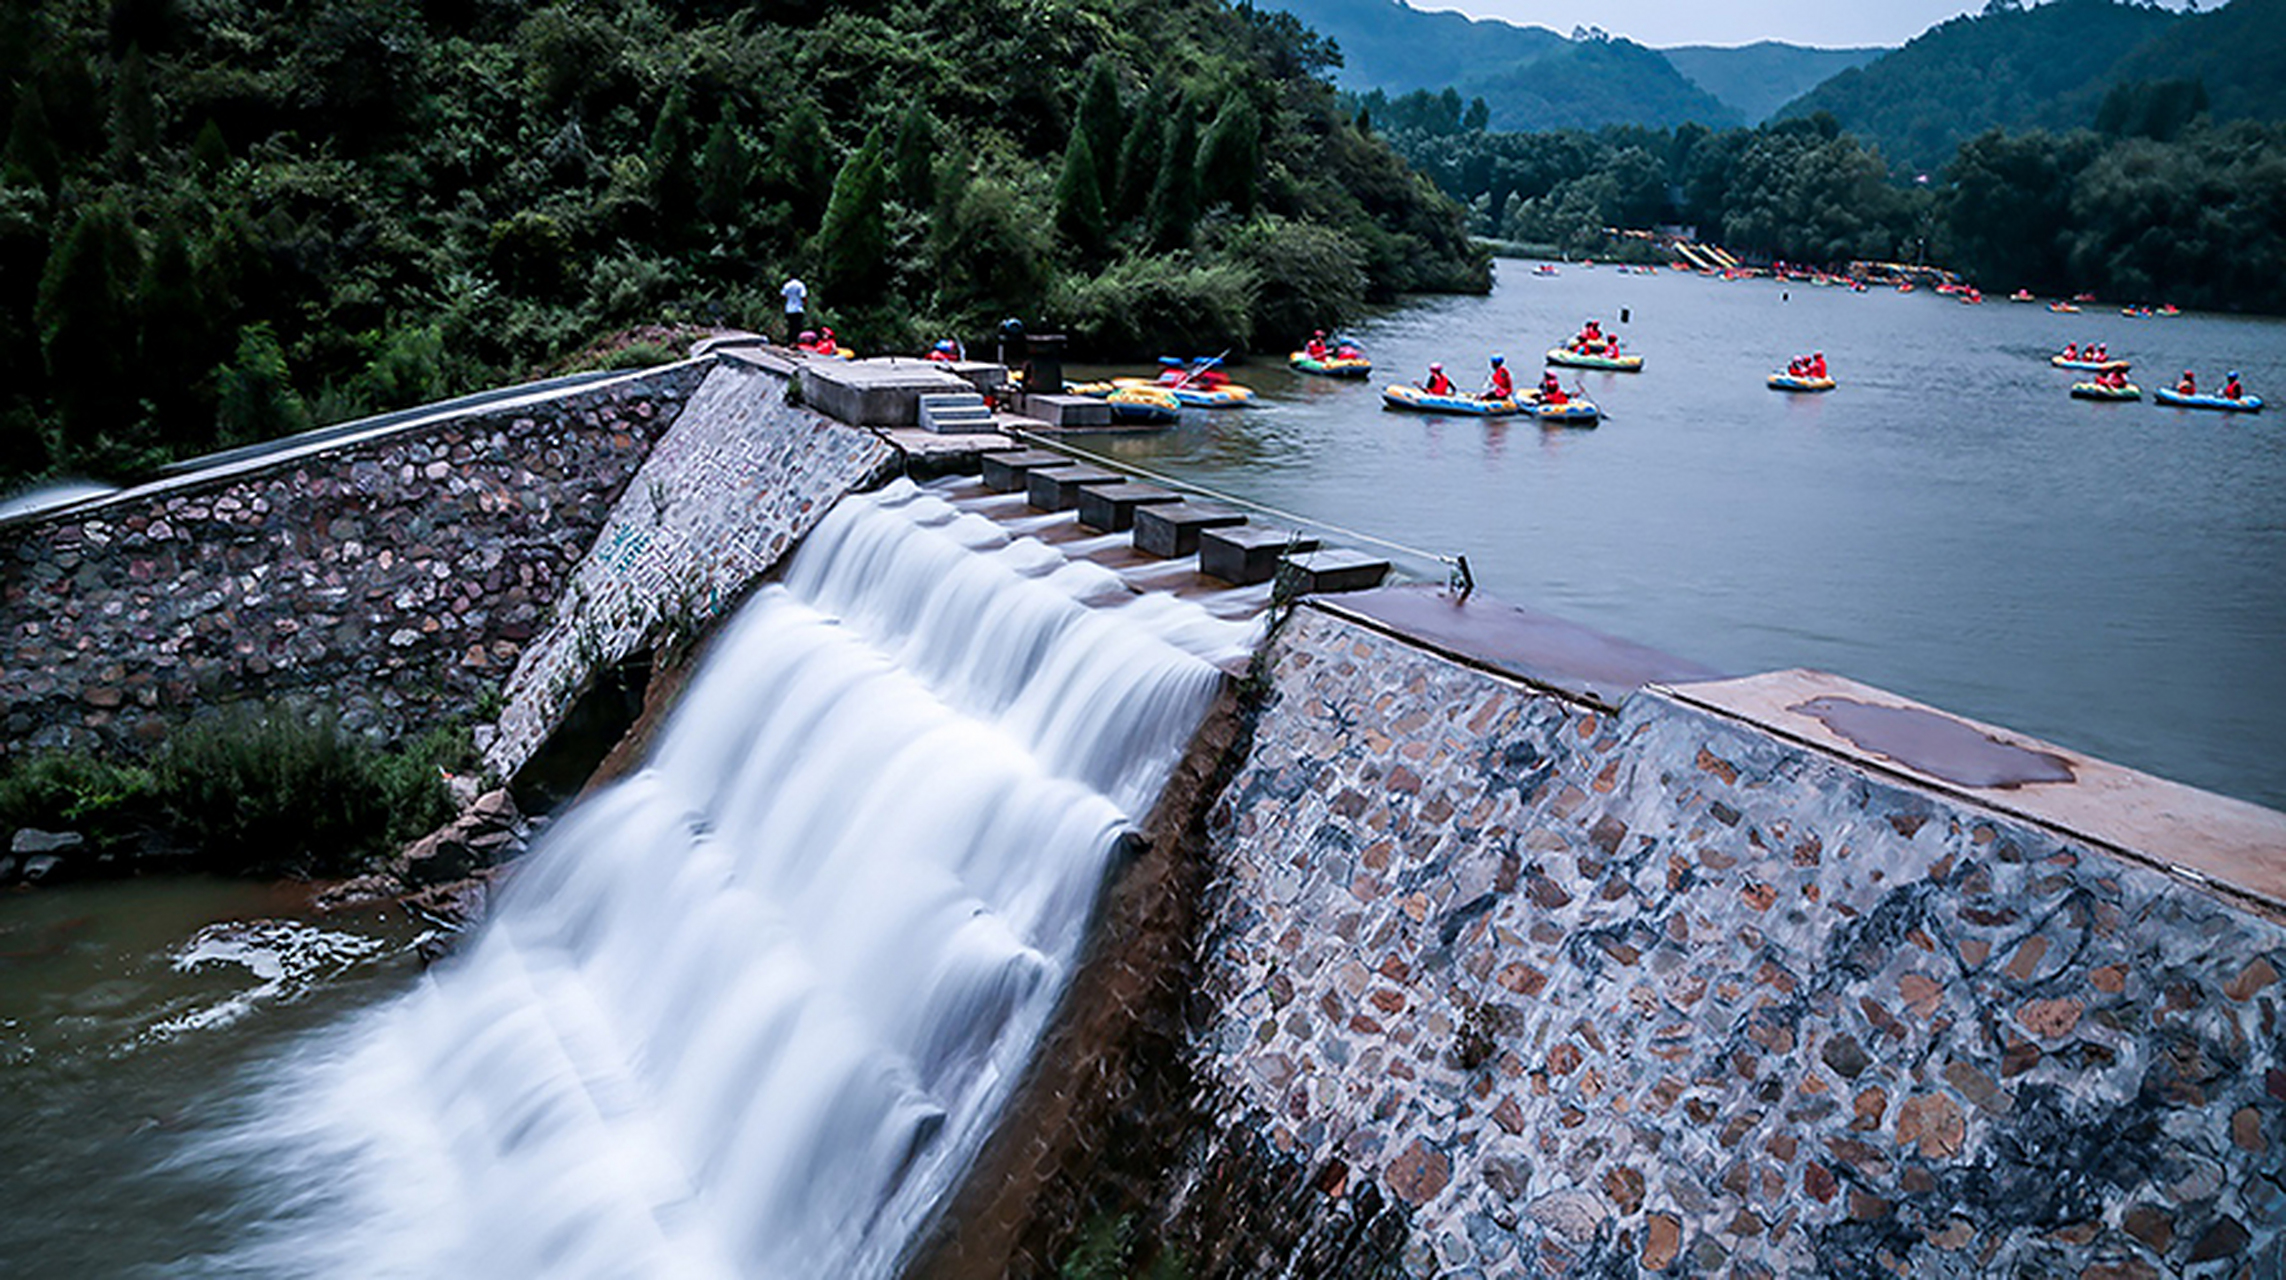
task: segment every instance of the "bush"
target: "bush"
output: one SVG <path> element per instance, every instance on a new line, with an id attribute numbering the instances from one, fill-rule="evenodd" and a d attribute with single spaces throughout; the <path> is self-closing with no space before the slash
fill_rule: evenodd
<path id="1" fill-rule="evenodd" d="M 0 772 L 0 829 L 33 828 L 77 831 L 99 846 L 115 844 L 135 834 L 155 817 L 155 785 L 149 770 L 105 761 L 85 752 L 58 752 L 9 761 Z"/>
<path id="2" fill-rule="evenodd" d="M 1084 349 L 1107 358 L 1245 348 L 1252 335 L 1251 316 L 1258 283 L 1245 267 L 1225 262 L 1202 264 L 1183 254 L 1161 257 L 1131 257 L 1118 262 L 1100 276 L 1068 285 L 1059 310 Z"/>
<path id="3" fill-rule="evenodd" d="M 221 870 L 320 876 L 351 874 L 452 817 L 452 802 L 440 770 L 466 762 L 465 735 L 455 728 L 433 732 L 393 754 L 343 727 L 330 711 L 307 712 L 290 706 L 236 707 L 214 719 L 179 730 L 159 753 L 152 771 L 158 803 L 179 842 L 195 850 L 201 860 Z"/>
<path id="4" fill-rule="evenodd" d="M 1367 286 L 1362 249 L 1346 235 L 1330 228 L 1273 217 L 1254 220 L 1230 234 L 1225 248 L 1230 257 L 1248 268 L 1258 284 L 1251 315 L 1255 331 L 1272 340 L 1298 342 L 1314 328 L 1330 328 L 1355 318 L 1364 309 Z"/>

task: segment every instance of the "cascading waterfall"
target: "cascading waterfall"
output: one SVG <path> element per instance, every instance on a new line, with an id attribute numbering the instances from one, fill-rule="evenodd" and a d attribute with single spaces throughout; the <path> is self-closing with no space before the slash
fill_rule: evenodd
<path id="1" fill-rule="evenodd" d="M 1255 628 L 1166 595 L 1138 595 L 1113 574 L 904 483 L 844 500 L 819 524 L 788 569 L 724 630 L 645 769 L 569 812 L 519 872 L 484 930 L 406 999 L 378 1011 L 325 1060 L 288 1063 L 231 1144 L 300 1192 L 218 1270 L 245 1274 L 816 1277 L 886 1275 L 977 1150 L 1059 996 L 1120 837 L 1153 801 L 1215 693 L 1223 664 L 1252 644 Z"/>

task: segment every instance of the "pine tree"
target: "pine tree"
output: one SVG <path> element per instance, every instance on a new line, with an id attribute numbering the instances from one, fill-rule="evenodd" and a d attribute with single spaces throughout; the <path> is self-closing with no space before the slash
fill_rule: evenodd
<path id="1" fill-rule="evenodd" d="M 896 197 L 910 209 L 924 211 L 931 209 L 935 199 L 936 129 L 924 98 L 915 96 L 900 121 L 894 148 L 893 176 Z"/>
<path id="2" fill-rule="evenodd" d="M 218 124 L 210 117 L 203 124 L 193 141 L 191 151 L 194 166 L 200 173 L 211 177 L 230 165 L 231 157 L 229 146 Z"/>
<path id="3" fill-rule="evenodd" d="M 684 93 L 679 86 L 670 91 L 655 120 L 643 157 L 652 186 L 652 199 L 667 239 L 677 239 L 675 232 L 690 220 L 697 203 L 697 184 L 693 170 L 690 141 L 691 127 Z"/>
<path id="4" fill-rule="evenodd" d="M 1099 201 L 1108 206 L 1118 198 L 1115 168 L 1127 125 L 1118 74 L 1111 59 L 1100 54 L 1089 61 L 1075 125 L 1075 133 L 1085 137 L 1099 170 L 1097 177 Z"/>
<path id="5" fill-rule="evenodd" d="M 1201 202 L 1205 205 L 1227 204 L 1242 216 L 1252 214 L 1254 187 L 1260 163 L 1260 119 L 1249 98 L 1240 93 L 1227 100 L 1209 128 L 1199 149 L 1197 168 Z"/>
<path id="6" fill-rule="evenodd" d="M 219 439 L 228 446 L 272 439 L 308 428 L 309 411 L 293 387 L 285 355 L 268 323 L 257 323 L 241 329 L 235 361 L 215 371 L 220 391 L 216 428 Z"/>
<path id="7" fill-rule="evenodd" d="M 702 216 L 719 227 L 727 227 L 737 222 L 746 205 L 748 185 L 752 175 L 752 162 L 736 126 L 731 105 L 726 99 L 720 114 L 707 139 L 700 163 L 697 206 Z"/>
<path id="8" fill-rule="evenodd" d="M 146 161 L 156 150 L 158 139 L 158 112 L 146 62 L 140 46 L 130 48 L 116 71 L 112 89 L 108 126 L 112 164 L 117 172 L 130 177 L 140 174 Z"/>
<path id="9" fill-rule="evenodd" d="M 774 141 L 771 164 L 772 176 L 781 197 L 793 211 L 797 229 L 817 226 L 835 188 L 838 170 L 823 116 L 807 97 L 799 98 L 780 123 Z"/>
<path id="10" fill-rule="evenodd" d="M 1100 194 L 1100 176 L 1086 129 L 1075 129 L 1072 133 L 1055 191 L 1057 232 L 1065 244 L 1071 247 L 1083 262 L 1091 262 L 1100 257 L 1107 238 L 1105 213 Z"/>
<path id="11" fill-rule="evenodd" d="M 0 165 L 4 165 L 6 178 L 12 182 L 27 181 L 52 195 L 55 191 L 61 174 L 61 159 L 36 80 L 26 78 L 17 99 L 4 152 L 0 152 Z"/>
<path id="12" fill-rule="evenodd" d="M 1171 119 L 1165 122 L 1160 171 L 1150 196 L 1147 222 L 1149 243 L 1158 249 L 1170 251 L 1188 247 L 1197 218 L 1199 202 L 1198 178 L 1195 160 L 1198 150 L 1196 123 L 1191 103 L 1185 98 L 1179 101 Z"/>
<path id="13" fill-rule="evenodd" d="M 35 314 L 62 440 L 70 451 L 96 446 L 99 436 L 122 441 L 131 434 L 135 410 L 131 361 L 136 348 L 135 295 L 141 264 L 134 229 L 115 197 L 109 196 L 83 209 L 69 230 L 56 241 L 43 273 Z"/>
<path id="14" fill-rule="evenodd" d="M 1133 119 L 1119 150 L 1117 196 L 1113 211 L 1116 223 L 1124 225 L 1141 218 L 1148 209 L 1151 193 L 1161 171 L 1168 103 L 1164 88 L 1155 82 Z"/>
<path id="15" fill-rule="evenodd" d="M 152 251 L 146 263 L 140 287 L 141 367 L 149 388 L 161 440 L 170 444 L 204 444 L 212 424 L 210 417 L 200 414 L 200 377 L 218 360 L 212 318 L 192 261 L 187 238 L 178 219 L 170 214 L 159 221 L 152 234 Z"/>
<path id="16" fill-rule="evenodd" d="M 864 145 L 845 162 L 835 180 L 814 248 L 821 289 L 839 305 L 853 308 L 873 305 L 883 300 L 890 275 L 888 233 L 884 206 L 888 192 L 889 170 L 879 129 L 869 134 Z"/>

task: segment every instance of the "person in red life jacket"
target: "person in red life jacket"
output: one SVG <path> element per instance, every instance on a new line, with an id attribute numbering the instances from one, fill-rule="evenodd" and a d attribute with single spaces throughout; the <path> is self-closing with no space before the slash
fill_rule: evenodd
<path id="1" fill-rule="evenodd" d="M 1490 357 L 1490 371 L 1487 386 L 1480 398 L 1488 400 L 1507 400 L 1514 396 L 1513 382 L 1502 355 L 1495 354 Z"/>
<path id="2" fill-rule="evenodd" d="M 1362 358 L 1362 350 L 1353 340 L 1342 339 L 1337 342 L 1334 354 L 1338 359 L 1351 360 Z"/>
<path id="3" fill-rule="evenodd" d="M 2100 343 L 2096 345 L 2094 358 L 2098 361 L 2108 361 L 2108 343 Z"/>
<path id="4" fill-rule="evenodd" d="M 1806 360 L 1799 355 L 1790 359 L 1787 369 L 1788 376 L 1798 378 L 1806 376 Z"/>
<path id="5" fill-rule="evenodd" d="M 817 336 L 814 330 L 802 330 L 799 334 L 796 341 L 796 349 L 807 352 L 814 350 L 817 340 Z"/>
<path id="6" fill-rule="evenodd" d="M 1561 405 L 1568 402 L 1568 397 L 1561 387 L 1554 372 L 1545 369 L 1538 390 L 1540 402 L 1549 405 Z"/>
<path id="7" fill-rule="evenodd" d="M 2194 373 L 2188 369 L 2183 372 L 2175 389 L 2179 394 L 2188 396 L 2197 394 Z"/>
<path id="8" fill-rule="evenodd" d="M 958 361 L 960 357 L 958 344 L 952 339 L 947 338 L 938 341 L 926 355 L 925 359 L 935 362 L 949 363 Z"/>
<path id="9" fill-rule="evenodd" d="M 2221 393 L 2226 399 L 2237 400 L 2242 399 L 2243 391 L 2239 373 L 2235 370 L 2229 372 L 2224 386 Z"/>
<path id="10" fill-rule="evenodd" d="M 1810 376 L 1815 379 L 1825 379 L 1829 377 L 1826 359 L 1821 352 L 1813 352 L 1809 366 Z"/>
<path id="11" fill-rule="evenodd" d="M 1317 330 L 1305 346 L 1304 351 L 1306 356 L 1314 360 L 1322 360 L 1327 356 L 1326 335 L 1324 330 Z"/>
<path id="12" fill-rule="evenodd" d="M 1432 363 L 1429 367 L 1429 376 L 1422 385 L 1422 389 L 1432 395 L 1451 395 L 1454 386 L 1443 372 L 1442 363 Z"/>
<path id="13" fill-rule="evenodd" d="M 2061 354 L 2068 361 L 2074 361 L 2080 359 L 2076 342 L 2068 342 Z M 2091 345 L 2091 359 L 2093 354 L 2093 349 Z"/>
<path id="14" fill-rule="evenodd" d="M 1583 328 L 1576 337 L 1573 345 L 1581 351 L 1592 352 L 1601 348 L 1606 343 L 1600 327 L 1600 322 L 1593 319 L 1583 320 Z"/>

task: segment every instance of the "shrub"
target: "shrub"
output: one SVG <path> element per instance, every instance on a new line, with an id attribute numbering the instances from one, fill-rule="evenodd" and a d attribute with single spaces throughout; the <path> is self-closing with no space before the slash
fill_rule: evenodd
<path id="1" fill-rule="evenodd" d="M 1059 310 L 1085 349 L 1104 356 L 1131 356 L 1243 348 L 1252 336 L 1250 317 L 1258 283 L 1245 267 L 1225 262 L 1203 264 L 1181 254 L 1164 257 L 1131 257 L 1120 261 L 1099 276 L 1068 285 Z"/>
<path id="2" fill-rule="evenodd" d="M 1229 235 L 1225 250 L 1233 260 L 1246 266 L 1259 283 L 1251 313 L 1256 332 L 1278 340 L 1298 339 L 1314 328 L 1335 326 L 1355 318 L 1365 305 L 1367 284 L 1363 250 L 1344 233 L 1322 226 L 1273 217 L 1252 220 Z"/>
<path id="3" fill-rule="evenodd" d="M 157 799 L 178 840 L 219 870 L 307 875 L 345 875 L 451 818 L 452 804 L 441 770 L 466 761 L 465 735 L 457 729 L 438 730 L 391 754 L 359 734 L 345 730 L 331 712 L 273 705 L 239 707 L 175 733 L 153 765 Z"/>
<path id="4" fill-rule="evenodd" d="M 107 761 L 85 752 L 55 752 L 9 761 L 0 772 L 0 830 L 24 827 L 78 831 L 98 846 L 114 844 L 131 836 L 154 817 L 155 789 L 149 770 Z"/>

